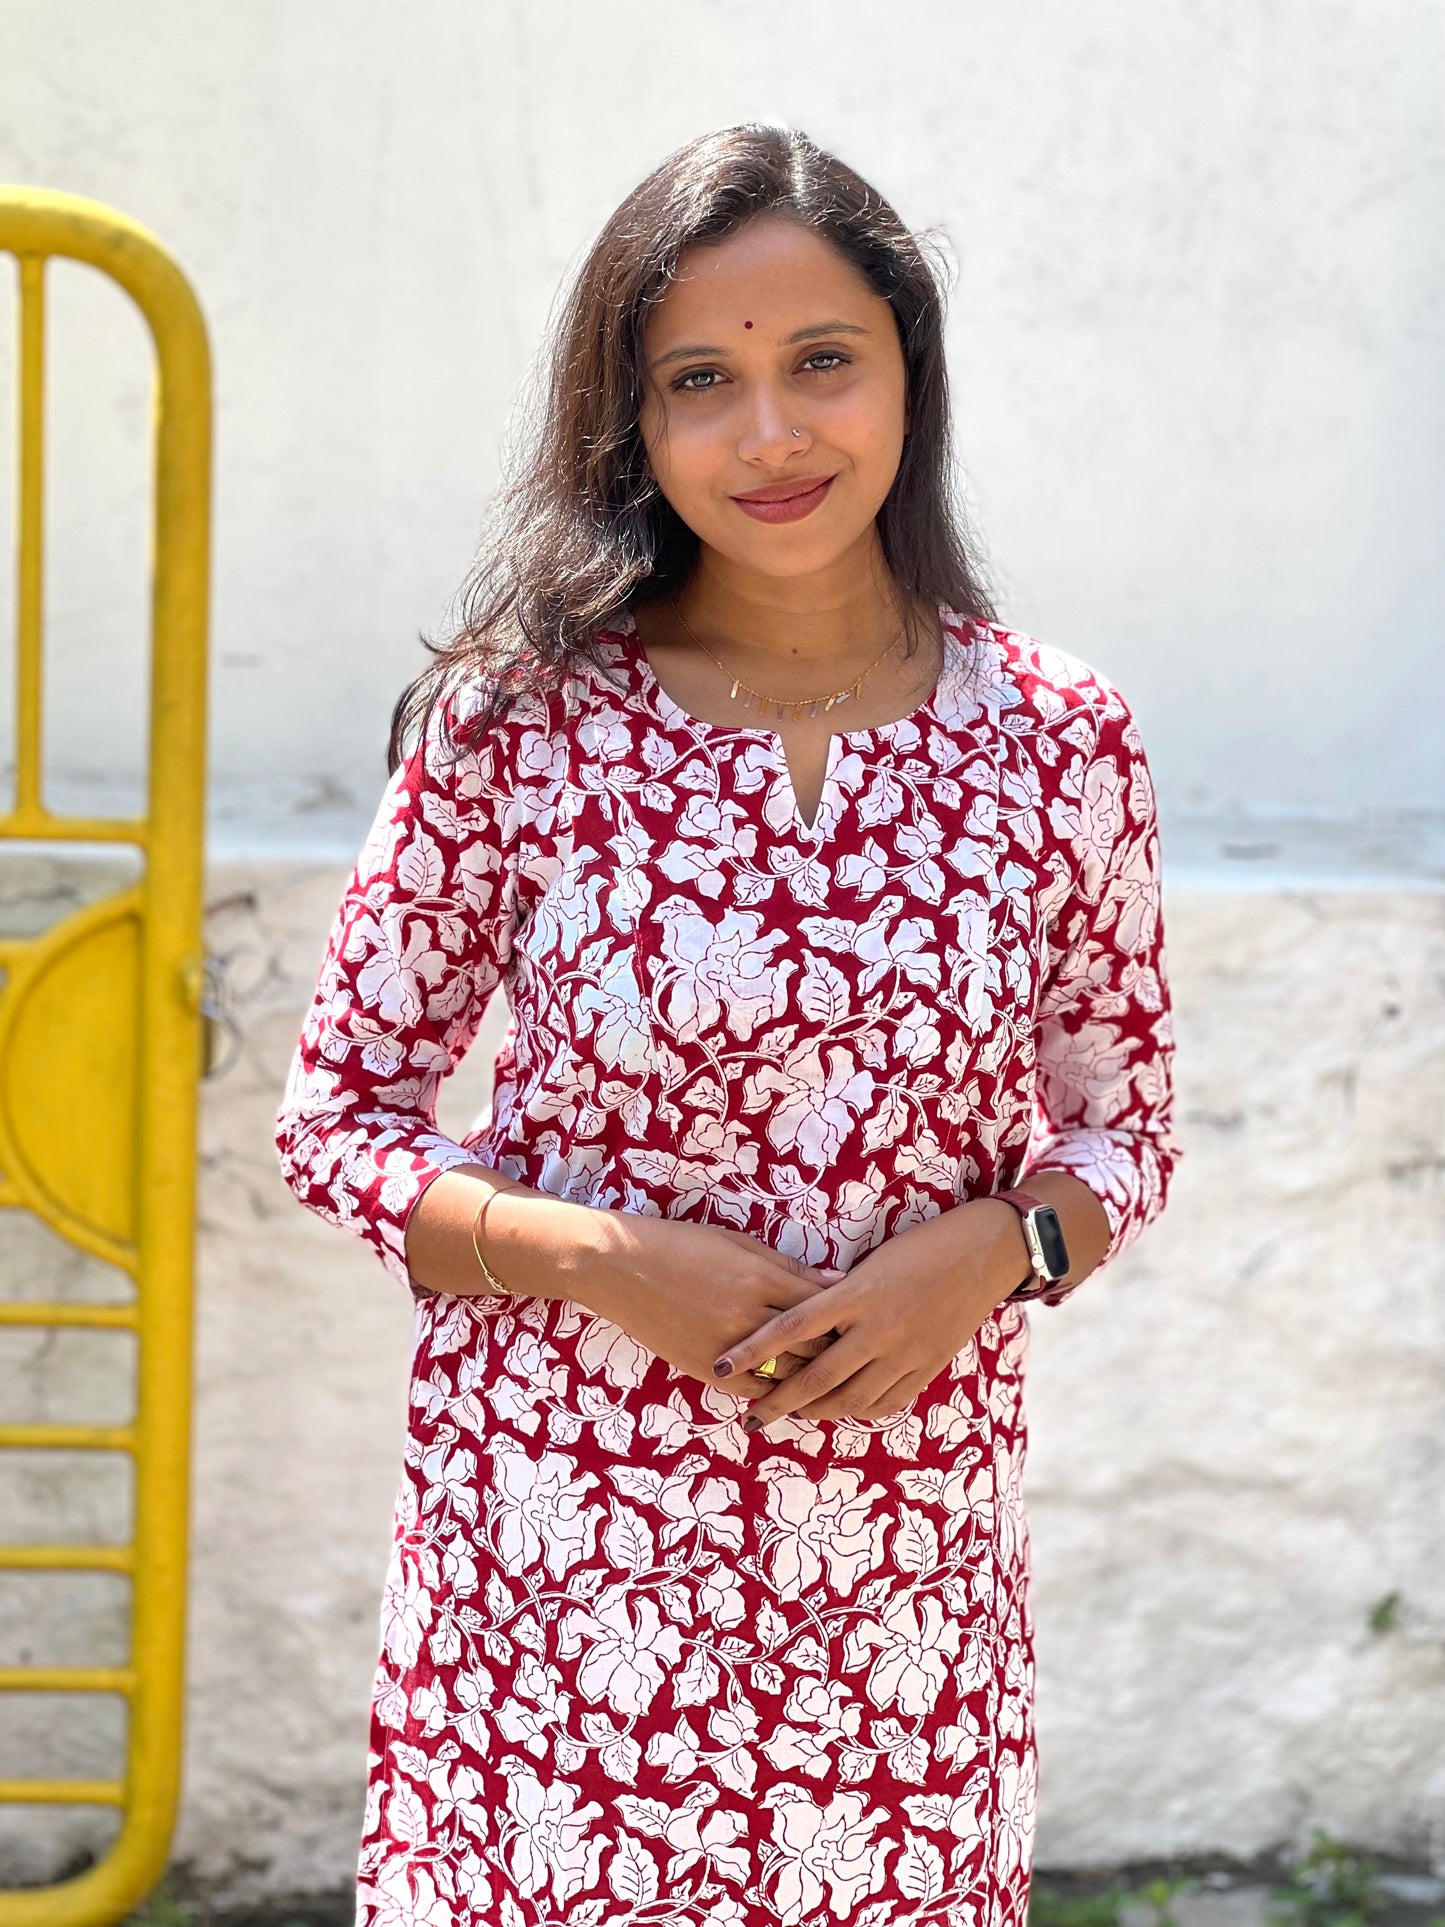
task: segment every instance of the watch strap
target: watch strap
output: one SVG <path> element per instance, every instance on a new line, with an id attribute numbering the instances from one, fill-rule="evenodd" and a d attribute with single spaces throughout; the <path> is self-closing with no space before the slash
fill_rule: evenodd
<path id="1" fill-rule="evenodd" d="M 1044 1208 L 1043 1201 L 1020 1189 L 1015 1188 L 998 1192 L 993 1194 L 1000 1199 L 1015 1205 L 1022 1212 Z"/>

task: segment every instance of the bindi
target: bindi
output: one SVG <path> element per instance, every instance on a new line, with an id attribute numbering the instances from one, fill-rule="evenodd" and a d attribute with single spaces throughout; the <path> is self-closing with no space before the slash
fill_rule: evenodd
<path id="1" fill-rule="evenodd" d="M 745 320 L 743 326 L 744 324 L 745 329 L 752 329 L 754 325 L 751 320 Z"/>

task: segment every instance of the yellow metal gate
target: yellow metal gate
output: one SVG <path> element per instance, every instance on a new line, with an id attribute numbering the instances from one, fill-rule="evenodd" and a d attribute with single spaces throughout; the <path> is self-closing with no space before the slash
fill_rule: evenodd
<path id="1" fill-rule="evenodd" d="M 125 1774 L 115 1782 L 0 1781 L 3 1802 L 102 1804 L 122 1809 L 121 1832 L 104 1860 L 77 1878 L 42 1890 L 0 1892 L 0 1927 L 95 1927 L 120 1920 L 151 1887 L 164 1867 L 177 1800 L 182 1711 L 190 1396 L 196 1089 L 201 1051 L 203 774 L 211 407 L 209 356 L 203 320 L 187 280 L 154 237 L 104 205 L 39 190 L 0 187 L 0 249 L 19 260 L 19 345 L 16 762 L 13 807 L 0 818 L 0 837 L 59 845 L 110 843 L 137 846 L 144 855 L 143 879 L 30 940 L 0 943 L 0 1205 L 32 1211 L 75 1245 L 131 1275 L 132 1302 L 118 1305 L 0 1303 L 0 1325 L 118 1328 L 136 1333 L 138 1379 L 133 1423 L 117 1426 L 0 1424 L 0 1448 L 90 1450 L 134 1456 L 134 1539 L 128 1546 L 0 1545 L 0 1570 L 105 1570 L 128 1575 L 132 1587 L 131 1656 L 120 1668 L 0 1668 L 0 1690 L 122 1694 L 128 1705 Z M 139 820 L 62 818 L 46 809 L 41 766 L 45 276 L 49 258 L 66 257 L 103 271 L 131 295 L 148 323 L 156 352 L 149 773 L 146 814 Z"/>

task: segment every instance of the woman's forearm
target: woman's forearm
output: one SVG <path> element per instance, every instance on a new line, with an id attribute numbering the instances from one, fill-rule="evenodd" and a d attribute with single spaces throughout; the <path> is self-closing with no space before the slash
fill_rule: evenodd
<path id="1" fill-rule="evenodd" d="M 1019 1187 L 1056 1211 L 1070 1260 L 1070 1270 L 1060 1285 L 1077 1285 L 1097 1267 L 1108 1247 L 1111 1234 L 1108 1218 L 1096 1194 L 1081 1180 L 1069 1172 L 1042 1170 L 1029 1174 Z M 1027 1282 L 1033 1274 L 1019 1214 L 1011 1204 L 999 1203 L 1000 1223 L 1011 1221 L 1004 1232 L 1003 1261 L 1005 1267 L 1016 1264 L 1015 1286 Z M 993 1204 L 992 1199 L 979 1199 L 978 1204 Z"/>
<path id="2" fill-rule="evenodd" d="M 986 1195 L 960 1204 L 898 1234 L 914 1254 L 926 1250 L 925 1271 L 931 1267 L 955 1295 L 950 1302 L 965 1308 L 974 1328 L 1034 1276 L 1018 1209 L 1006 1200 Z M 1020 1188 L 1057 1211 L 1071 1260 L 1068 1276 L 1059 1285 L 1079 1283 L 1095 1268 L 1109 1244 L 1108 1218 L 1094 1193 L 1072 1174 L 1059 1171 L 1031 1173 Z M 887 1251 L 888 1240 L 876 1252 Z"/>
<path id="3" fill-rule="evenodd" d="M 481 1246 L 489 1268 L 513 1293 L 541 1298 L 567 1298 L 616 1317 L 618 1306 L 594 1304 L 588 1292 L 610 1269 L 617 1237 L 609 1237 L 611 1214 L 538 1191 L 479 1163 L 447 1171 L 430 1184 L 406 1221 L 406 1259 L 412 1278 L 425 1289 L 441 1294 L 488 1296 L 493 1289 L 478 1265 L 471 1231 L 479 1209 L 492 1196 L 483 1220 Z M 1038 1171 L 1027 1178 L 1028 1193 L 1057 1210 L 1071 1262 L 1067 1284 L 1080 1283 L 1098 1265 L 1110 1241 L 1109 1221 L 1096 1195 L 1078 1178 L 1064 1171 Z M 981 1207 L 995 1206 L 989 1271 L 998 1280 L 1000 1301 L 1032 1274 L 1018 1214 L 1011 1205 L 985 1198 L 963 1208 L 977 1224 Z"/>
<path id="4" fill-rule="evenodd" d="M 448 1295 L 485 1296 L 494 1290 L 477 1262 L 472 1233 L 478 1210 L 486 1204 L 479 1244 L 488 1266 L 507 1289 L 519 1295 L 577 1300 L 585 1304 L 584 1276 L 603 1213 L 528 1187 L 482 1164 L 455 1167 L 433 1180 L 409 1215 L 405 1235 L 406 1260 L 413 1280 L 428 1290 Z"/>

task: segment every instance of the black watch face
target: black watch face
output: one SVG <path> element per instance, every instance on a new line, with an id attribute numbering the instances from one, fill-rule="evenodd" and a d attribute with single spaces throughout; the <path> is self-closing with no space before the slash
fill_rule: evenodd
<path id="1" fill-rule="evenodd" d="M 1033 1215 L 1034 1227 L 1045 1266 L 1050 1277 L 1056 1279 L 1066 1276 L 1069 1266 L 1068 1254 L 1059 1220 L 1053 1208 L 1045 1206 L 1036 1210 Z"/>

